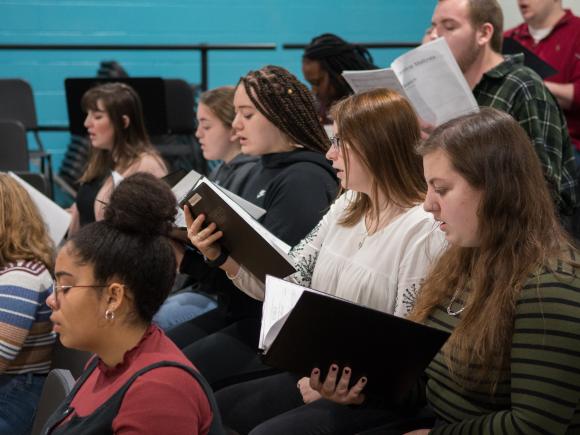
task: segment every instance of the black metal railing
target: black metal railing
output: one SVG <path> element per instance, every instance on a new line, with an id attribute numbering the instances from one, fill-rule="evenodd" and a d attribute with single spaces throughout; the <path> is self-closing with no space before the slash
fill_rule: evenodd
<path id="1" fill-rule="evenodd" d="M 410 48 L 414 48 L 420 45 L 420 42 L 366 42 L 354 43 L 353 41 L 352 45 L 359 45 L 369 49 L 389 49 Z M 283 49 L 303 49 L 309 44 L 301 43 L 284 43 L 282 46 Z"/>
<path id="2" fill-rule="evenodd" d="M 210 51 L 275 50 L 277 45 L 273 43 L 245 44 L 202 44 L 186 44 L 182 45 L 166 44 L 55 44 L 0 44 L 0 50 L 29 51 L 57 51 L 61 50 L 68 51 L 85 51 L 89 50 L 94 51 L 199 51 L 201 56 L 201 80 L 200 87 L 202 91 L 207 90 L 209 70 L 208 63 L 208 55 Z M 37 131 L 68 131 L 68 126 L 63 126 L 54 125 L 50 126 L 39 126 Z"/>

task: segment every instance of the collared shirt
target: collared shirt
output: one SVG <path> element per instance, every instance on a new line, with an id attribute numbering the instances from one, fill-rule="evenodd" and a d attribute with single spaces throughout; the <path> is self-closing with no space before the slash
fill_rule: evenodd
<path id="1" fill-rule="evenodd" d="M 491 107 L 509 113 L 523 128 L 530 138 L 542 165 L 544 173 L 558 210 L 561 214 L 570 215 L 577 204 L 575 158 L 563 114 L 554 98 L 537 74 L 523 65 L 523 53 L 513 56 L 505 56 L 505 61 L 484 74 L 482 78 L 473 91 L 479 106 Z"/>
<path id="2" fill-rule="evenodd" d="M 574 87 L 573 99 L 571 108 L 564 111 L 566 118 L 571 139 L 576 149 L 580 151 L 580 17 L 574 16 L 570 10 L 566 10 L 564 16 L 557 22 L 548 35 L 536 43 L 530 32 L 528 24 L 524 23 L 505 32 L 505 36 L 512 38 L 534 53 L 539 57 L 559 71 L 555 74 L 545 80 L 556 83 L 572 83 Z"/>

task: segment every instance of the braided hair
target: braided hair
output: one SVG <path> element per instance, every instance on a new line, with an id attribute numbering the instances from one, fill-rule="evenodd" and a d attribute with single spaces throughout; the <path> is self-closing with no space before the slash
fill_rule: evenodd
<path id="1" fill-rule="evenodd" d="M 374 65 L 372 56 L 366 48 L 357 44 L 351 44 L 336 35 L 329 33 L 325 33 L 312 39 L 310 43 L 306 46 L 303 58 L 310 60 L 318 61 L 322 69 L 329 73 L 330 82 L 337 94 L 337 99 L 340 99 L 352 93 L 350 88 L 344 79 L 341 74 L 345 70 L 362 70 L 377 69 L 377 65 Z"/>
<path id="2" fill-rule="evenodd" d="M 239 84 L 243 84 L 246 92 L 256 109 L 295 143 L 301 145 L 310 150 L 324 153 L 328 150 L 330 143 L 329 139 L 318 118 L 314 100 L 308 89 L 293 74 L 281 67 L 269 65 L 255 71 L 251 71 L 245 76 L 241 78 Z"/>

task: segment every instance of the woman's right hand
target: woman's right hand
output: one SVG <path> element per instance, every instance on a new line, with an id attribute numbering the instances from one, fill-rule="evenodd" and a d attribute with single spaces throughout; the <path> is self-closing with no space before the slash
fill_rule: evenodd
<path id="1" fill-rule="evenodd" d="M 188 229 L 187 233 L 190 241 L 208 260 L 215 260 L 221 253 L 221 247 L 217 242 L 223 235 L 223 231 L 216 231 L 217 227 L 215 223 L 210 223 L 207 227 L 202 229 L 203 222 L 205 221 L 205 216 L 201 213 L 194 220 L 189 209 L 186 205 L 184 211 L 186 223 Z"/>

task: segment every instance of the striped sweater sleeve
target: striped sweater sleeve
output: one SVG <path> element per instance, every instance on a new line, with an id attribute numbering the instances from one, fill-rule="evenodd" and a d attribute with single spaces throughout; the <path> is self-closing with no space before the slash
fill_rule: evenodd
<path id="1" fill-rule="evenodd" d="M 0 270 L 0 373 L 43 372 L 47 371 L 50 363 L 50 354 L 55 338 L 51 331 L 50 317 L 50 311 L 45 303 L 51 287 L 52 280 L 48 271 L 41 263 L 30 261 L 20 261 L 8 265 Z"/>
<path id="2" fill-rule="evenodd" d="M 472 395 L 471 404 L 478 403 L 480 411 L 486 408 L 493 412 L 479 414 L 465 413 L 465 407 L 457 406 L 459 400 L 453 400 L 458 390 L 454 387 L 437 392 L 436 411 L 439 415 L 445 415 L 450 424 L 433 429 L 430 433 L 437 434 L 483 433 L 506 434 L 571 434 L 571 426 L 576 426 L 580 413 L 580 277 L 571 275 L 546 273 L 529 281 L 523 290 L 517 303 L 511 354 L 510 372 L 505 406 L 498 406 L 498 401 L 490 397 Z M 460 400 L 470 402 L 468 391 Z"/>

